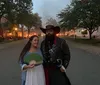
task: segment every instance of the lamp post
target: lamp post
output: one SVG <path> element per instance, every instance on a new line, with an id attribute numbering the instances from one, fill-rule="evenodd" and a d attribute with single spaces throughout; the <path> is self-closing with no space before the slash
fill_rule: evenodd
<path id="1" fill-rule="evenodd" d="M 17 35 L 18 28 L 16 27 L 14 28 L 15 34 L 16 39 L 18 37 L 18 33 Z"/>

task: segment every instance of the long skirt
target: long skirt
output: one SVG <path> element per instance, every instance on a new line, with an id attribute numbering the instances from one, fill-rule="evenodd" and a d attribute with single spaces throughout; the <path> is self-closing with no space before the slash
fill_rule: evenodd
<path id="1" fill-rule="evenodd" d="M 45 79 L 44 70 L 42 65 L 38 65 L 40 66 L 35 66 L 34 68 L 30 69 L 27 70 L 26 76 L 26 80 L 25 85 L 45 85 Z"/>
<path id="2" fill-rule="evenodd" d="M 54 68 L 51 67 L 47 67 L 45 68 L 44 66 L 46 80 L 46 85 L 71 85 L 70 81 L 65 73 L 60 71 L 61 70 L 53 67 Z"/>

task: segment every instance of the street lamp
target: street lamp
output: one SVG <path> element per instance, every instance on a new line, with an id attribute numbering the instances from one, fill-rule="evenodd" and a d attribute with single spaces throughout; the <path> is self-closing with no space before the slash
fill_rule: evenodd
<path id="1" fill-rule="evenodd" d="M 14 28 L 15 31 L 19 30 L 17 29 L 19 28 Z"/>
<path id="2" fill-rule="evenodd" d="M 18 28 L 16 27 L 14 28 L 15 34 L 16 39 L 18 37 L 18 33 L 17 35 Z"/>

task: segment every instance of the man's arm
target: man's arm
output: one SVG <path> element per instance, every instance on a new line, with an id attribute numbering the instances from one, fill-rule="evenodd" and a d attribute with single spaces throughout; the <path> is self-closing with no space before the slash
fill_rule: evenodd
<path id="1" fill-rule="evenodd" d="M 68 67 L 70 59 L 70 51 L 68 45 L 64 39 L 61 45 L 61 46 L 63 53 L 63 65 L 66 69 Z"/>

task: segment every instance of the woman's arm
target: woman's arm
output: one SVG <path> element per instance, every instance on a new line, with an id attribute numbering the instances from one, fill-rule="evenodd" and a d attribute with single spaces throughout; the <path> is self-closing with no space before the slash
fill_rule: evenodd
<path id="1" fill-rule="evenodd" d="M 27 64 L 21 62 L 21 61 L 20 59 L 20 64 L 21 70 L 24 70 L 27 65 Z"/>
<path id="2" fill-rule="evenodd" d="M 32 64 L 28 65 L 20 62 L 21 70 L 23 70 L 23 71 L 28 69 L 29 68 L 33 68 L 34 66 L 34 64 Z"/>

